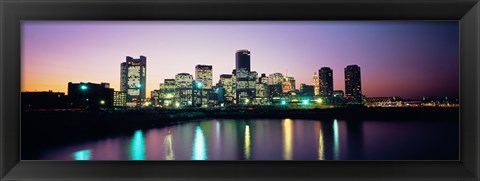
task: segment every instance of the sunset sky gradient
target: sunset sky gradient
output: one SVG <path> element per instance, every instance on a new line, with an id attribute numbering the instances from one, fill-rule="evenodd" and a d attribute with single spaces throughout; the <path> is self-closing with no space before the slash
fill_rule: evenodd
<path id="1" fill-rule="evenodd" d="M 164 79 L 174 78 L 176 74 L 185 72 L 194 75 L 194 67 L 198 64 L 213 65 L 213 84 L 218 82 L 220 74 L 230 74 L 235 66 L 235 51 L 239 49 L 247 49 L 251 51 L 251 69 L 267 75 L 278 72 L 295 77 L 298 89 L 300 83 L 313 84 L 313 74 L 322 67 L 331 67 L 333 71 L 335 90 L 344 90 L 344 69 L 347 65 L 356 64 L 361 67 L 362 85 L 363 92 L 367 97 L 396 96 L 417 99 L 423 96 L 459 97 L 459 21 L 263 21 L 70 21 L 22 21 L 22 91 L 42 91 L 67 92 L 67 82 L 107 82 L 117 91 L 120 87 L 120 63 L 124 62 L 127 55 L 137 59 L 140 55 L 147 56 L 147 98 L 153 89 L 157 89 Z"/>

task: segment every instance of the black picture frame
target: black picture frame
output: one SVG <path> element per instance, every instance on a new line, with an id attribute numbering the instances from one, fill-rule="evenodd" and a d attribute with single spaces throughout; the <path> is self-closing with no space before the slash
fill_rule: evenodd
<path id="1" fill-rule="evenodd" d="M 374 180 L 480 180 L 479 101 L 480 4 L 478 0 L 287 0 L 138 0 L 0 0 L 0 56 L 0 128 L 1 132 L 0 151 L 0 180 L 52 180 L 56 179 L 89 180 L 117 180 L 121 179 L 134 180 L 160 179 L 167 180 Z M 20 25 L 22 20 L 456 20 L 460 21 L 461 56 L 460 67 L 460 116 L 461 122 L 460 161 L 331 161 L 312 162 L 288 161 L 111 161 L 20 161 L 20 72 L 21 68 L 20 55 Z"/>

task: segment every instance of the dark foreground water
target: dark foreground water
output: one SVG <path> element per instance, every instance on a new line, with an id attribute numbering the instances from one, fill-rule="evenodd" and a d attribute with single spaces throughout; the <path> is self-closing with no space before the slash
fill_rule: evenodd
<path id="1" fill-rule="evenodd" d="M 248 120 L 226 120 L 216 119 L 185 123 L 168 127 L 134 131 L 127 136 L 118 136 L 48 149 L 41 154 L 40 160 L 459 160 L 459 137 L 458 122 L 452 121 L 399 121 L 323 120 L 262 119 Z"/>

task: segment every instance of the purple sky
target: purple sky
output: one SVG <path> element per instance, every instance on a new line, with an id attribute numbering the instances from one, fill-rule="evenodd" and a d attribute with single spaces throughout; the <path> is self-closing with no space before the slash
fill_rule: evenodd
<path id="1" fill-rule="evenodd" d="M 251 69 L 260 73 L 272 74 L 278 72 L 295 77 L 298 86 L 302 83 L 313 84 L 313 73 L 322 67 L 329 67 L 333 69 L 334 89 L 344 90 L 344 69 L 347 65 L 356 64 L 361 67 L 362 85 L 363 92 L 367 97 L 388 96 L 400 96 L 406 98 L 420 98 L 424 96 L 459 96 L 459 25 L 457 21 L 279 21 L 275 22 L 257 21 L 134 21 L 22 21 L 22 91 L 44 91 L 49 90 L 67 92 L 67 82 L 108 82 L 115 90 L 119 90 L 120 78 L 120 63 L 125 61 L 126 56 L 137 58 L 141 55 L 147 56 L 147 92 L 158 88 L 163 79 L 172 78 L 178 73 L 185 72 L 194 75 L 194 67 L 198 64 L 213 65 L 213 82 L 218 82 L 219 74 L 230 74 L 235 66 L 235 51 L 239 49 L 247 49 L 251 51 Z"/>

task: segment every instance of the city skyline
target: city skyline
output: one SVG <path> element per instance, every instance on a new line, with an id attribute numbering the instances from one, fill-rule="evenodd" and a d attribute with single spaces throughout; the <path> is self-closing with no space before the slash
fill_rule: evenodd
<path id="1" fill-rule="evenodd" d="M 323 67 L 332 67 L 334 90 L 345 90 L 345 86 L 343 69 L 348 65 L 356 64 L 362 68 L 362 93 L 368 97 L 397 96 L 408 98 L 419 98 L 423 96 L 458 96 L 459 79 L 458 72 L 459 63 L 458 52 L 458 22 L 450 21 L 395 21 L 333 22 L 100 22 L 88 22 L 28 21 L 22 24 L 22 91 L 47 91 L 66 92 L 67 82 L 107 82 L 116 90 L 120 90 L 120 71 L 118 66 L 128 56 L 136 58 L 142 55 L 148 58 L 147 75 L 147 95 L 166 79 L 173 79 L 177 73 L 188 73 L 194 76 L 195 64 L 212 65 L 213 83 L 217 83 L 221 74 L 230 74 L 235 67 L 235 50 L 246 49 L 251 52 L 251 70 L 261 74 L 281 73 L 295 78 L 297 90 L 302 83 L 313 86 L 313 74 Z M 175 40 L 157 44 L 165 49 L 159 49 L 155 51 L 146 39 L 146 35 L 134 31 L 145 32 L 153 39 L 159 36 L 166 39 L 171 38 Z M 121 41 L 125 44 L 117 50 L 103 44 L 112 45 L 121 39 L 122 35 L 131 35 L 126 39 L 135 41 Z M 308 39 L 328 39 L 325 34 L 336 35 L 337 41 L 313 42 Z M 163 30 L 178 37 L 174 37 L 152 32 L 163 28 L 171 31 Z M 171 62 L 166 60 L 157 54 L 169 54 Z M 336 50 L 331 56 L 325 49 Z M 244 40 L 245 35 L 257 36 Z M 371 53 L 372 60 L 367 59 L 367 53 Z M 201 45 L 205 45 L 192 48 L 190 44 Z M 88 43 L 101 43 L 98 47 Z M 385 51 L 375 52 L 375 47 Z M 104 53 L 93 53 L 95 49 Z M 311 36 L 300 35 L 299 31 Z M 348 42 L 358 42 L 354 46 Z M 63 51 L 53 51 L 54 47 Z M 353 52 L 346 54 L 340 50 Z M 76 37 L 67 37 L 75 33 Z M 105 54 L 115 58 L 107 58 Z M 340 31 L 337 35 L 333 30 Z"/>

